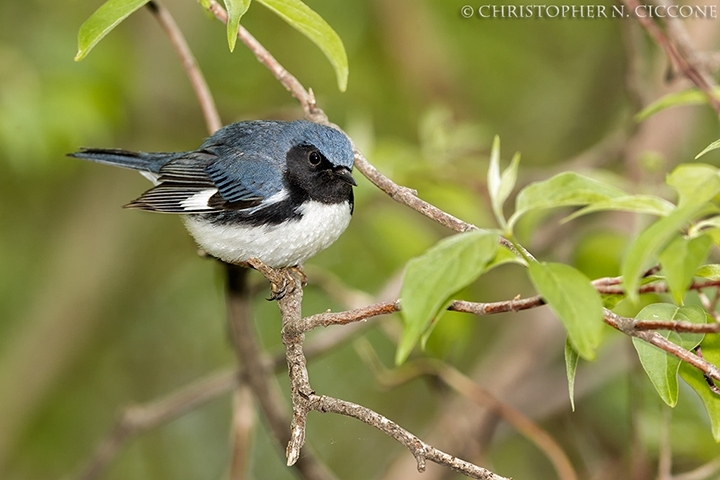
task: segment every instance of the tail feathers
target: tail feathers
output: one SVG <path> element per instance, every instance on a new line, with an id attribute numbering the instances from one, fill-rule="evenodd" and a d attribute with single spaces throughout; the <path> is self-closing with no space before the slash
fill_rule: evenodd
<path id="1" fill-rule="evenodd" d="M 161 167 L 176 155 L 168 153 L 155 153 L 135 152 L 119 149 L 84 148 L 77 152 L 68 154 L 68 156 L 117 166 L 137 170 L 158 173 Z"/>

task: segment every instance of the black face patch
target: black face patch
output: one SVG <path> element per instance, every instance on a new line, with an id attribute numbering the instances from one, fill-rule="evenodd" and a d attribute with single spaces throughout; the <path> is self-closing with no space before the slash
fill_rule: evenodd
<path id="1" fill-rule="evenodd" d="M 313 145 L 298 145 L 291 148 L 287 154 L 287 169 L 284 175 L 284 182 L 294 200 L 309 199 L 327 204 L 341 203 L 346 201 L 353 202 L 353 194 L 352 187 L 349 183 L 336 173 L 337 168 Z"/>

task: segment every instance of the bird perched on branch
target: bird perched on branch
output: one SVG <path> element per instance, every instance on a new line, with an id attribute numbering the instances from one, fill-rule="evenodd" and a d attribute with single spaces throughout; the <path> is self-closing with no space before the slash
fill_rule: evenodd
<path id="1" fill-rule="evenodd" d="M 297 266 L 335 242 L 348 225 L 353 211 L 353 186 L 357 185 L 351 174 L 354 158 L 350 141 L 343 133 L 330 127 L 302 120 L 292 121 L 252 121 L 233 123 L 219 130 L 194 151 L 170 153 L 150 153 L 111 149 L 85 148 L 69 156 L 137 170 L 156 185 L 125 207 L 164 213 L 181 214 L 187 228 L 198 244 L 205 252 L 228 263 L 243 264 L 253 257 L 274 268 Z"/>

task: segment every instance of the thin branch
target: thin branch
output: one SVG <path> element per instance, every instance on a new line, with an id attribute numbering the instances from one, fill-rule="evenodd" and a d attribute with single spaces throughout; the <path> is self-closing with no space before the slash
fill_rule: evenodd
<path id="1" fill-rule="evenodd" d="M 241 25 L 239 25 L 238 32 L 238 37 L 256 57 L 262 64 L 266 66 L 275 77 L 300 103 L 307 117 L 319 117 L 324 120 L 318 123 L 327 123 L 327 118 L 322 110 L 318 109 L 315 103 L 314 95 L 306 90 L 299 81 L 282 66 L 262 44 L 258 41 Z M 228 16 L 226 11 L 216 0 L 209 0 L 209 11 L 219 20 L 226 25 L 228 21 Z"/>
<path id="2" fill-rule="evenodd" d="M 488 409 L 502 418 L 518 432 L 539 448 L 548 458 L 553 465 L 561 480 L 577 480 L 577 475 L 568 457 L 558 443 L 542 428 L 521 412 L 496 398 L 493 394 L 456 369 L 440 361 L 432 359 L 421 359 L 405 365 L 399 369 L 392 371 L 385 369 L 376 358 L 369 359 L 369 361 L 382 385 L 391 387 L 411 380 L 419 375 L 432 375 L 436 377 L 459 394 Z"/>
<path id="3" fill-rule="evenodd" d="M 303 291 L 296 272 L 292 269 L 275 270 L 253 260 L 252 264 L 260 269 L 274 285 L 291 285 L 285 290 L 286 294 L 277 300 L 282 318 L 282 340 L 285 345 L 293 408 L 290 439 L 286 451 L 288 465 L 293 465 L 301 459 L 300 452 L 304 445 L 307 416 L 311 410 L 336 413 L 356 418 L 384 432 L 408 448 L 418 461 L 418 471 L 424 471 L 426 459 L 447 467 L 473 478 L 492 480 L 501 480 L 505 478 L 476 465 L 466 462 L 432 447 L 387 418 L 370 409 L 356 404 L 315 393 L 310 384 L 306 358 L 303 351 L 304 332 L 302 318 L 302 303 Z"/>
<path id="4" fill-rule="evenodd" d="M 676 46 L 677 42 L 670 39 L 649 15 L 643 16 L 636 15 L 637 20 L 640 24 L 650 35 L 654 40 L 665 52 L 671 62 L 707 96 L 709 104 L 720 115 L 720 102 L 713 93 L 713 86 L 708 79 L 701 72 L 695 64 L 694 59 L 689 57 L 693 56 L 688 52 L 681 53 Z M 638 0 L 622 0 L 629 10 L 635 12 L 641 6 Z"/>
<path id="5" fill-rule="evenodd" d="M 252 322 L 250 307 L 250 299 L 246 287 L 247 268 L 226 264 L 227 282 L 226 298 L 230 328 L 236 353 L 245 373 L 245 377 L 269 425 L 271 433 L 278 445 L 286 444 L 289 439 L 287 430 L 288 420 L 282 394 L 273 376 L 273 362 L 265 352 L 261 350 Z M 317 458 L 309 448 L 305 455 L 294 465 L 306 479 L 321 480 L 331 479 L 335 476 Z"/>
<path id="6" fill-rule="evenodd" d="M 664 337 L 655 332 L 639 330 L 635 329 L 636 320 L 618 315 L 607 309 L 604 309 L 604 319 L 605 323 L 622 332 L 630 336 L 639 338 L 659 348 L 700 370 L 702 373 L 715 380 L 720 380 L 720 368 L 707 361 L 693 353 L 668 340 Z"/>
<path id="7" fill-rule="evenodd" d="M 164 425 L 225 395 L 236 389 L 243 389 L 245 374 L 236 368 L 226 368 L 207 376 L 149 403 L 125 408 L 119 416 L 116 424 L 108 434 L 99 443 L 95 451 L 75 477 L 84 480 L 92 480 L 99 477 L 130 440 L 137 436 Z M 305 345 L 305 354 L 308 359 L 315 358 L 327 353 L 346 342 L 360 330 L 350 325 L 346 328 L 325 331 L 313 336 Z M 271 363 L 274 374 L 285 371 L 287 366 L 284 352 L 272 357 Z"/>
<path id="8" fill-rule="evenodd" d="M 634 329 L 638 331 L 657 330 L 668 330 L 683 333 L 720 333 L 720 323 L 717 322 L 705 324 L 699 324 L 683 321 L 653 320 L 637 320 L 634 325 Z"/>
<path id="9" fill-rule="evenodd" d="M 353 403 L 323 395 L 311 394 L 307 401 L 312 404 L 314 410 L 324 413 L 334 413 L 355 418 L 383 432 L 405 446 L 416 457 L 418 472 L 424 472 L 427 460 L 449 468 L 471 478 L 486 480 L 509 480 L 488 470 L 441 451 L 427 444 L 414 435 L 387 418 L 365 407 Z"/>
<path id="10" fill-rule="evenodd" d="M 703 374 L 704 378 L 711 391 L 716 394 L 720 396 L 720 387 L 715 383 L 714 379 L 707 374 Z M 703 355 L 701 345 L 697 345 L 694 350 L 695 354 L 700 358 L 704 358 Z"/>
<path id="11" fill-rule="evenodd" d="M 669 290 L 667 283 L 655 282 L 644 285 L 641 285 L 638 289 L 638 293 L 642 294 L 647 293 L 667 293 Z M 720 280 L 704 280 L 702 281 L 694 281 L 688 286 L 688 290 L 700 290 L 708 288 L 716 288 L 720 287 Z M 624 295 L 625 291 L 618 285 L 604 285 L 593 283 L 593 285 L 600 294 L 611 294 Z"/>
<path id="12" fill-rule="evenodd" d="M 236 369 L 219 372 L 194 383 L 160 399 L 144 405 L 128 407 L 122 411 L 114 428 L 100 443 L 93 454 L 75 478 L 82 480 L 93 480 L 99 478 L 116 455 L 129 439 L 141 433 L 167 423 L 211 401 L 228 392 L 238 384 L 238 375 Z"/>
<path id="13" fill-rule="evenodd" d="M 338 312 L 328 312 L 317 314 L 303 318 L 299 324 L 300 331 L 307 332 L 318 327 L 327 327 L 333 325 L 344 325 L 355 322 L 364 321 L 372 317 L 394 313 L 401 310 L 400 300 L 390 302 L 382 302 L 364 307 Z M 461 300 L 453 300 L 446 309 L 453 311 L 481 316 L 514 311 L 519 311 L 537 307 L 546 304 L 540 295 L 526 298 L 516 298 L 511 300 L 487 303 L 473 302 Z"/>
<path id="14" fill-rule="evenodd" d="M 479 404 L 488 406 L 520 433 L 537 446 L 548 458 L 553 465 L 558 475 L 561 480 L 577 480 L 577 475 L 567 455 L 557 442 L 544 430 L 529 418 L 509 405 L 500 401 L 487 391 L 457 370 L 445 365 L 440 368 L 436 368 L 436 374 L 446 384 L 458 392 Z"/>
<path id="15" fill-rule="evenodd" d="M 211 92 L 199 67 L 181 31 L 170 13 L 159 0 L 151 0 L 147 5 L 167 34 L 191 83 L 203 114 L 208 132 L 213 133 L 223 126 Z"/>
<path id="16" fill-rule="evenodd" d="M 694 470 L 673 476 L 673 480 L 706 480 L 711 478 L 715 473 L 720 472 L 720 456 Z"/>
<path id="17" fill-rule="evenodd" d="M 229 475 L 229 480 L 241 480 L 246 479 L 250 458 L 253 428 L 254 427 L 253 402 L 252 392 L 246 383 L 242 383 L 236 389 L 233 401 L 233 414 L 231 432 L 231 457 Z"/>

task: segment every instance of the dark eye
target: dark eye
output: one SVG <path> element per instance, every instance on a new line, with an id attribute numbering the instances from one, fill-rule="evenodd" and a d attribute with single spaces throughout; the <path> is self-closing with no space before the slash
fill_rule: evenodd
<path id="1" fill-rule="evenodd" d="M 313 166 L 318 166 L 321 162 L 323 157 L 322 156 L 318 151 L 311 151 L 308 158 L 309 158 L 309 163 Z"/>

